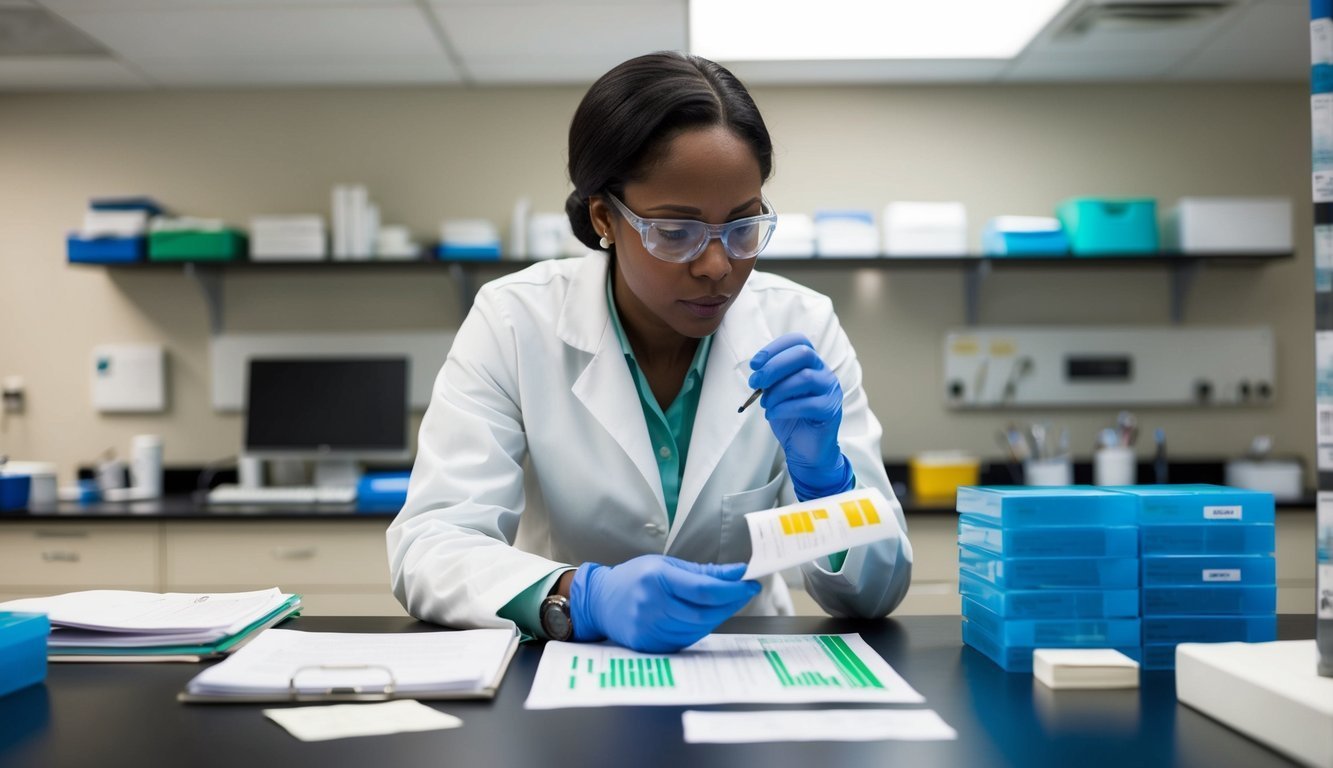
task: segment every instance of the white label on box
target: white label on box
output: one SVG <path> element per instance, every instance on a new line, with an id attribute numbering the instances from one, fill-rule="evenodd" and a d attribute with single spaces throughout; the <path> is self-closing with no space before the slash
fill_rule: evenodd
<path id="1" fill-rule="evenodd" d="M 1204 569 L 1202 572 L 1202 581 L 1207 582 L 1241 582 L 1241 569 Z"/>
<path id="2" fill-rule="evenodd" d="M 1317 448 L 1317 467 L 1319 471 L 1333 470 L 1333 445 L 1319 445 Z"/>
<path id="3" fill-rule="evenodd" d="M 1316 406 L 1317 414 L 1317 436 L 1318 442 L 1322 444 L 1333 443 L 1333 405 L 1321 403 Z"/>
<path id="4" fill-rule="evenodd" d="M 1320 18 L 1310 21 L 1311 43 L 1311 65 L 1333 63 L 1333 19 L 1325 18 Z"/>
<path id="5" fill-rule="evenodd" d="M 1333 94 L 1316 94 L 1311 97 L 1312 135 L 1312 169 L 1315 173 L 1315 186 L 1318 190 L 1320 173 L 1333 170 Z M 1316 194 L 1316 202 L 1321 202 Z"/>
<path id="6" fill-rule="evenodd" d="M 1312 174 L 1312 192 L 1315 203 L 1322 203 L 1333 202 L 1333 172 L 1327 171 L 1319 171 Z"/>
<path id="7" fill-rule="evenodd" d="M 1333 291 L 1333 226 L 1327 225 L 1316 225 L 1314 229 L 1314 256 L 1316 272 L 1316 292 L 1328 292 Z"/>
<path id="8" fill-rule="evenodd" d="M 1242 507 L 1237 505 L 1229 505 L 1225 506 L 1205 506 L 1203 510 L 1203 516 L 1207 519 L 1213 520 L 1220 519 L 1233 519 L 1238 520 L 1242 519 Z"/>

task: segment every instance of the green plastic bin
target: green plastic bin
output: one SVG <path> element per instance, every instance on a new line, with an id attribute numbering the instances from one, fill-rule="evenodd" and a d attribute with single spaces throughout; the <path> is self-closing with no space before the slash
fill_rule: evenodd
<path id="1" fill-rule="evenodd" d="M 1150 198 L 1130 199 L 1075 198 L 1062 203 L 1056 213 L 1069 237 L 1072 253 L 1076 256 L 1104 256 L 1154 254 L 1158 252 L 1158 227 L 1155 200 Z"/>
<path id="2" fill-rule="evenodd" d="M 247 238 L 241 231 L 230 229 L 213 231 L 167 231 L 150 233 L 148 240 L 148 257 L 150 261 L 230 261 L 243 259 L 247 251 Z"/>

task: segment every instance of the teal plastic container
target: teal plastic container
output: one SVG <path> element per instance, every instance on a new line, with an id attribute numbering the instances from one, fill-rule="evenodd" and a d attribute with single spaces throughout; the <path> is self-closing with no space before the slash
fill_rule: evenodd
<path id="1" fill-rule="evenodd" d="M 1069 590 L 1088 589 L 1135 590 L 1139 587 L 1139 558 L 998 558 L 984 551 L 965 546 L 959 546 L 959 572 L 985 581 L 1001 589 L 1054 589 Z"/>
<path id="2" fill-rule="evenodd" d="M 1003 644 L 995 637 L 978 628 L 974 622 L 964 621 L 961 628 L 964 643 L 986 656 L 1007 672 L 1032 672 L 1034 646 L 1015 646 Z M 1130 658 L 1137 660 L 1140 654 L 1140 648 L 1136 644 L 1115 648 Z M 1053 643 L 1046 647 L 1069 647 L 1068 644 Z M 1170 650 L 1174 655 L 1174 644 Z"/>
<path id="3" fill-rule="evenodd" d="M 1057 215 L 1069 237 L 1071 251 L 1076 256 L 1101 256 L 1155 254 L 1159 250 L 1156 200 L 1149 198 L 1128 199 L 1074 198 L 1063 202 L 1057 209 Z"/>
<path id="4" fill-rule="evenodd" d="M 1037 526 L 1131 526 L 1137 524 L 1138 504 L 1133 497 L 1091 486 L 1036 487 L 1028 486 L 962 486 L 957 489 L 956 508 L 959 513 L 980 516 L 989 525 L 1006 528 Z"/>
<path id="5" fill-rule="evenodd" d="M 1138 645 L 1141 627 L 1139 619 L 1091 619 L 1081 618 L 1057 620 L 1020 620 L 1006 619 L 964 596 L 962 600 L 962 616 L 978 629 L 1007 646 L 1048 647 L 1121 647 Z"/>
<path id="6" fill-rule="evenodd" d="M 1269 493 L 1225 486 L 1202 484 L 1111 486 L 1107 490 L 1135 496 L 1139 498 L 1138 523 L 1142 526 L 1167 525 L 1236 525 L 1250 523 L 1274 524 L 1275 520 L 1275 502 L 1273 494 Z"/>
<path id="7" fill-rule="evenodd" d="M 1116 590 L 1061 590 L 1057 589 L 1003 590 L 965 573 L 960 573 L 960 594 L 982 605 L 1003 618 L 1028 619 L 1119 618 L 1137 618 L 1139 614 L 1140 592 L 1134 589 Z"/>
<path id="8" fill-rule="evenodd" d="M 0 696 L 43 681 L 47 670 L 47 640 L 50 630 L 49 618 L 43 614 L 32 614 L 0 612 Z"/>
<path id="9" fill-rule="evenodd" d="M 1003 528 L 992 525 L 988 518 L 962 513 L 959 517 L 958 538 L 959 544 L 970 546 L 1001 557 L 1136 557 L 1139 553 L 1139 529 L 1135 526 L 1064 526 L 1060 525 L 1022 528 Z"/>

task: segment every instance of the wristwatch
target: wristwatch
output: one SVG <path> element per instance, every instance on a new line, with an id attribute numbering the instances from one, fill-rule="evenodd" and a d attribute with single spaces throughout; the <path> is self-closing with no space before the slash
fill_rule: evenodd
<path id="1" fill-rule="evenodd" d="M 542 602 L 540 608 L 540 620 L 541 628 L 551 640 L 562 641 L 568 641 L 573 638 L 574 632 L 568 598 L 558 594 L 553 594 L 546 597 Z"/>

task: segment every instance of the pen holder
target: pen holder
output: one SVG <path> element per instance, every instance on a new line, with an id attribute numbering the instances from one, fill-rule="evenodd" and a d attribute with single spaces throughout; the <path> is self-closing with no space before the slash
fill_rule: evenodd
<path id="1" fill-rule="evenodd" d="M 1137 469 L 1136 458 L 1133 449 L 1127 446 L 1109 446 L 1098 449 L 1094 455 L 1093 470 L 1094 484 L 1101 486 L 1133 485 L 1136 481 Z"/>
<path id="2" fill-rule="evenodd" d="M 1024 474 L 1025 484 L 1031 486 L 1066 486 L 1072 484 L 1072 463 L 1068 457 L 1060 458 L 1034 459 L 1024 462 Z"/>

